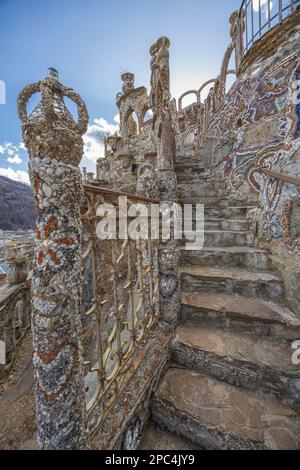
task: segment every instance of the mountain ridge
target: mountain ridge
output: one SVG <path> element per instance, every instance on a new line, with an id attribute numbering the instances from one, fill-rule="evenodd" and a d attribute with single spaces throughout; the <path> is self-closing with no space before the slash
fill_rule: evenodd
<path id="1" fill-rule="evenodd" d="M 35 207 L 32 190 L 30 186 L 24 183 L 13 180 L 4 176 L 0 176 L 0 229 L 5 230 L 33 229 L 35 224 Z"/>

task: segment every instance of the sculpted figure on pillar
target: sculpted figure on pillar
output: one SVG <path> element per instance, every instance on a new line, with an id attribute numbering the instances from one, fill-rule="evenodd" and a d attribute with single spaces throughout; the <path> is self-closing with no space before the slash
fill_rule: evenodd
<path id="1" fill-rule="evenodd" d="M 166 118 L 170 119 L 170 101 L 171 97 L 170 92 L 170 81 L 169 58 L 169 54 L 170 40 L 166 37 L 161 37 L 156 43 L 152 45 L 150 49 L 151 61 L 151 82 L 150 103 L 152 108 L 154 121 L 158 119 L 162 121 Z"/>
<path id="2" fill-rule="evenodd" d="M 175 130 L 172 115 L 172 110 L 173 104 L 171 100 L 170 85 L 169 51 L 170 43 L 169 38 L 162 37 L 150 48 L 151 60 L 151 82 L 150 103 L 153 113 L 153 128 L 156 135 L 158 147 L 157 152 L 157 157 L 159 196 L 161 201 L 165 201 L 165 208 L 171 210 L 177 200 L 177 182 L 174 167 L 174 163 L 176 152 Z M 162 318 L 173 326 L 176 324 L 180 305 L 179 297 L 180 293 L 178 265 L 179 261 L 179 249 L 177 241 L 174 237 L 174 226 L 172 226 L 170 239 L 161 242 L 159 248 L 160 290 L 160 307 Z"/>
<path id="3" fill-rule="evenodd" d="M 169 51 L 170 43 L 169 39 L 165 37 L 161 37 L 150 49 L 151 59 L 151 82 L 150 103 L 153 113 L 153 125 L 158 141 L 158 165 L 159 169 L 173 171 L 174 167 L 174 161 L 176 150 L 174 126 L 172 118 L 171 107 L 170 80 L 169 57 Z"/>
<path id="4" fill-rule="evenodd" d="M 124 72 L 126 73 L 122 74 L 121 78 L 123 82 L 122 90 L 123 94 L 125 94 L 129 91 L 133 89 L 134 89 L 134 83 L 135 77 L 133 73 L 129 72 Z"/>

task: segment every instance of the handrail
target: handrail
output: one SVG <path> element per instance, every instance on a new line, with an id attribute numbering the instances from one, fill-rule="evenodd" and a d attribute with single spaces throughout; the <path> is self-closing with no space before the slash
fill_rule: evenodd
<path id="1" fill-rule="evenodd" d="M 115 196 L 124 196 L 128 198 L 129 199 L 146 202 L 159 204 L 160 203 L 159 199 L 152 198 L 148 198 L 144 196 L 136 194 L 126 192 L 122 191 L 112 190 L 105 187 L 92 185 L 88 184 L 84 184 L 83 186 L 86 190 L 100 194 L 103 194 Z"/>
<path id="2" fill-rule="evenodd" d="M 286 17 L 295 12 L 300 5 L 300 0 L 286 0 L 284 3 L 283 0 L 243 0 L 239 13 L 240 22 L 245 23 L 244 40 L 244 55 L 248 52 L 252 45 L 268 32 L 272 28 L 283 21 Z"/>
<path id="3" fill-rule="evenodd" d="M 91 184 L 84 184 L 85 200 L 82 216 L 83 235 L 82 240 L 82 256 L 83 290 L 81 309 L 85 334 L 84 351 L 87 415 L 89 430 L 93 437 L 117 401 L 141 362 L 140 349 L 150 337 L 160 318 L 160 299 L 159 240 L 149 237 L 145 240 L 138 236 L 136 238 L 129 236 L 129 227 L 126 227 L 125 237 L 120 237 L 120 225 L 116 223 L 120 212 L 115 211 L 115 234 L 110 233 L 111 237 L 101 239 L 99 232 L 100 217 L 98 209 L 102 209 L 103 202 L 110 204 L 116 209 L 118 196 L 126 196 L 131 200 L 153 202 L 157 200 L 122 191 L 114 190 Z M 149 223 L 146 230 L 150 229 Z"/>
<path id="4" fill-rule="evenodd" d="M 292 176 L 270 170 L 263 168 L 258 168 L 258 170 L 265 174 L 269 176 L 271 176 L 288 183 L 298 186 L 300 186 L 300 179 L 298 178 L 292 177 Z"/>

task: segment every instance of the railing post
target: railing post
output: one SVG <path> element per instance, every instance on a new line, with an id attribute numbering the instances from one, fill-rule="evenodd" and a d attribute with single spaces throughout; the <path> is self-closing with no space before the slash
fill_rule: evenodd
<path id="1" fill-rule="evenodd" d="M 175 136 L 172 119 L 171 110 L 170 80 L 169 65 L 169 52 L 170 42 L 168 38 L 162 37 L 150 48 L 151 60 L 151 88 L 150 101 L 153 112 L 153 123 L 158 145 L 158 153 L 157 158 L 159 174 L 160 200 L 172 207 L 177 200 L 177 182 L 174 167 L 174 161 L 176 153 Z M 166 321 L 172 323 L 176 323 L 178 316 L 180 305 L 179 272 L 178 270 L 179 262 L 179 250 L 178 243 L 174 236 L 174 230 L 171 230 L 171 237 L 169 240 L 160 242 L 159 252 L 160 276 L 160 307 L 162 318 Z"/>
<path id="2" fill-rule="evenodd" d="M 78 167 L 83 151 L 82 135 L 87 130 L 88 116 L 85 104 L 77 93 L 59 83 L 57 71 L 50 69 L 47 78 L 24 88 L 18 98 L 19 115 L 22 122 L 23 137 L 30 156 L 30 176 L 36 204 L 37 215 L 32 284 L 32 308 L 33 361 L 35 373 L 35 386 L 37 417 L 38 441 L 40 449 L 83 449 L 87 447 L 84 376 L 82 355 L 80 307 L 82 283 L 81 270 L 81 233 L 80 206 L 82 191 L 82 178 Z M 26 105 L 30 96 L 37 92 L 41 92 L 41 101 L 30 116 L 27 116 Z M 77 104 L 79 118 L 77 124 L 64 104 L 63 96 L 67 96 Z"/>

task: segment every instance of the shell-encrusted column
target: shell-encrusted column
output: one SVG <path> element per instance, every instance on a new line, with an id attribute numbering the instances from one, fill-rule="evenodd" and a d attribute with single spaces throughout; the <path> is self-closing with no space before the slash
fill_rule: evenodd
<path id="1" fill-rule="evenodd" d="M 87 447 L 84 378 L 84 372 L 82 355 L 80 307 L 82 283 L 81 272 L 81 233 L 80 206 L 82 191 L 82 181 L 79 166 L 83 151 L 83 143 L 82 136 L 87 129 L 88 117 L 86 106 L 78 94 L 59 83 L 57 71 L 49 69 L 48 77 L 40 82 L 26 86 L 18 98 L 19 115 L 22 122 L 23 137 L 30 156 L 30 176 L 36 204 L 37 215 L 32 286 L 32 307 L 33 361 L 35 373 L 35 385 L 37 416 L 38 439 L 39 447 L 43 449 L 83 449 Z M 27 117 L 26 107 L 29 97 L 39 91 L 42 99 L 33 112 Z M 76 103 L 78 110 L 78 124 L 73 118 L 64 103 L 63 96 L 68 97 Z"/>
<path id="2" fill-rule="evenodd" d="M 169 39 L 165 37 L 161 37 L 150 49 L 151 61 L 151 88 L 150 101 L 153 112 L 153 123 L 158 145 L 158 153 L 157 157 L 159 177 L 159 187 L 160 201 L 165 203 L 165 207 L 172 208 L 177 201 L 177 181 L 174 169 L 174 162 L 176 153 L 175 134 L 172 118 L 171 105 L 169 58 L 169 51 L 170 43 Z M 179 248 L 178 243 L 174 236 L 175 232 L 175 226 L 171 227 L 171 236 L 169 240 L 161 241 L 159 251 L 160 273 L 160 306 L 162 318 L 171 324 L 175 324 L 178 318 L 180 306 L 179 256 Z"/>

